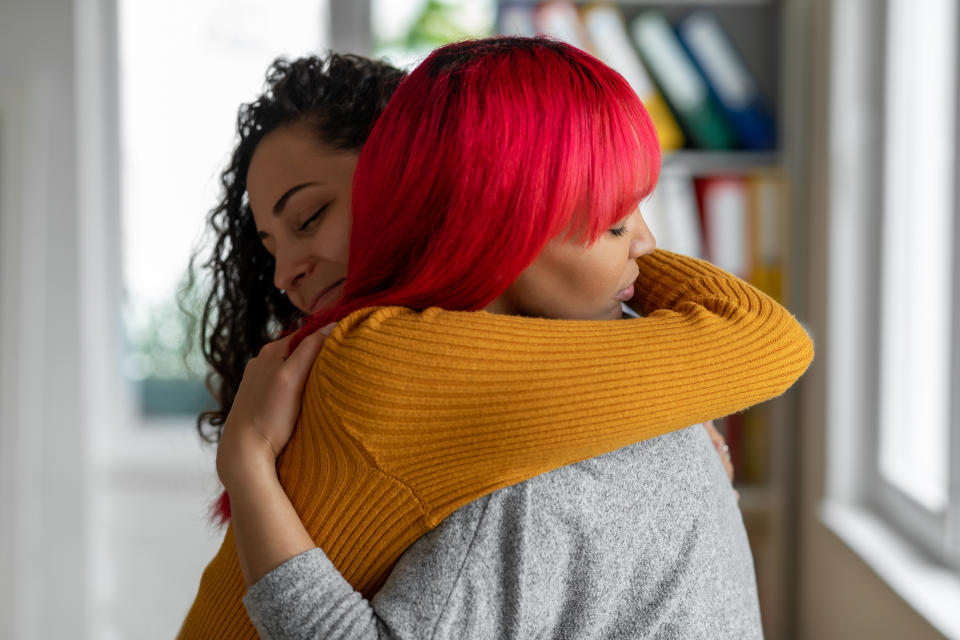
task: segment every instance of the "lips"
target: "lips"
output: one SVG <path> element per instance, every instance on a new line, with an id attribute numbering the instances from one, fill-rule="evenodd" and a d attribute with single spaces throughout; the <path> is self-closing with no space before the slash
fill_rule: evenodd
<path id="1" fill-rule="evenodd" d="M 614 298 L 623 302 L 630 300 L 634 296 L 635 290 L 634 285 L 630 284 L 629 286 L 619 292 Z"/>
<path id="2" fill-rule="evenodd" d="M 618 292 L 614 298 L 622 302 L 626 302 L 634 297 L 635 291 L 634 284 L 639 276 L 639 267 L 635 261 L 631 261 L 631 269 L 632 277 L 627 281 L 631 283 L 626 287 Z"/>
<path id="3" fill-rule="evenodd" d="M 315 314 L 326 306 L 324 303 L 329 302 L 329 299 L 334 292 L 345 282 L 345 278 L 342 278 L 332 283 L 318 293 L 314 298 L 310 306 L 310 313 Z"/>

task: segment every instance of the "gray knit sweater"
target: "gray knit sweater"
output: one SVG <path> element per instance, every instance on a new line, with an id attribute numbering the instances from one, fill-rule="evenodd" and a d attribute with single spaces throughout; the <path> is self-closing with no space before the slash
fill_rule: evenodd
<path id="1" fill-rule="evenodd" d="M 583 638 L 742 639 L 762 638 L 754 569 L 740 511 L 724 469 L 705 430 L 698 425 L 547 473 L 494 493 L 460 509 L 407 550 L 378 594 L 369 603 L 353 590 L 318 548 L 291 559 L 253 585 L 243 600 L 251 618 L 263 639 L 473 639 Z"/>

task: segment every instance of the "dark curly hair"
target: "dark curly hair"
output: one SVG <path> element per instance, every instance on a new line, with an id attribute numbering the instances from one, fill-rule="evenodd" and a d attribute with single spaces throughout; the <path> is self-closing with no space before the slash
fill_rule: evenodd
<path id="1" fill-rule="evenodd" d="M 220 408 L 199 414 L 197 427 L 202 439 L 216 443 L 235 397 L 247 362 L 256 355 L 264 344 L 276 337 L 276 330 L 297 323 L 302 315 L 273 284 L 274 259 L 260 243 L 246 196 L 247 172 L 255 150 L 262 138 L 280 126 L 308 122 L 318 142 L 341 151 L 360 151 L 371 130 L 405 73 L 386 63 L 348 54 L 331 54 L 325 57 L 309 56 L 290 61 L 282 58 L 274 61 L 268 69 L 263 92 L 255 101 L 239 106 L 236 128 L 239 138 L 227 167 L 221 174 L 222 198 L 207 218 L 207 233 L 214 237 L 210 253 L 199 266 L 210 278 L 203 283 L 209 290 L 199 317 L 199 333 L 203 355 L 210 368 L 205 381 Z M 187 292 L 198 286 L 196 265 L 198 253 L 190 261 Z"/>

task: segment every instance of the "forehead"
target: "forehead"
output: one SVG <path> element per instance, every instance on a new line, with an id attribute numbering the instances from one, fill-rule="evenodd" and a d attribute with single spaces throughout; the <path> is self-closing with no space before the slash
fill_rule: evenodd
<path id="1" fill-rule="evenodd" d="M 261 140 L 253 154 L 247 175 L 247 192 L 252 210 L 258 215 L 269 215 L 278 200 L 291 188 L 306 183 L 319 183 L 332 190 L 350 190 L 358 153 L 336 150 L 316 140 L 306 124 L 300 123 L 279 128 L 269 133 Z"/>

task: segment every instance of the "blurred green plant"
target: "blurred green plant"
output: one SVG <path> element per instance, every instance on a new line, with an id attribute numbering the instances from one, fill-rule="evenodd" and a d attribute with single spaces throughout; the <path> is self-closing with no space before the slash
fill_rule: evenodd
<path id="1" fill-rule="evenodd" d="M 391 31 L 390 37 L 378 32 L 374 34 L 376 55 L 385 55 L 401 65 L 411 65 L 437 47 L 447 43 L 465 39 L 492 35 L 494 30 L 495 2 L 491 0 L 425 0 L 406 30 L 398 33 Z M 382 2 L 380 11 L 396 10 L 398 6 L 393 2 Z"/>
<path id="2" fill-rule="evenodd" d="M 489 35 L 489 30 L 485 29 L 478 34 L 477 26 L 464 19 L 463 2 L 454 0 L 427 0 L 423 10 L 414 22 L 406 37 L 404 44 L 407 48 L 417 50 L 426 48 L 432 49 L 447 43 L 478 36 Z"/>
<path id="3" fill-rule="evenodd" d="M 198 338 L 198 319 L 206 289 L 189 281 L 186 273 L 174 291 L 160 302 L 142 306 L 138 309 L 127 309 L 126 320 L 128 346 L 124 369 L 128 377 L 138 384 L 142 412 L 147 416 L 174 415 L 194 415 L 211 406 L 212 400 L 205 387 L 203 379 L 206 369 Z"/>
<path id="4" fill-rule="evenodd" d="M 140 380 L 151 377 L 169 379 L 202 379 L 205 369 L 205 364 L 196 335 L 197 321 L 203 298 L 202 287 L 186 287 L 188 281 L 185 274 L 177 287 L 177 291 L 173 291 L 160 302 L 147 305 L 142 309 L 131 312 L 128 316 L 129 355 L 127 373 L 132 378 Z M 183 291 L 184 295 L 178 304 L 178 291 Z"/>

